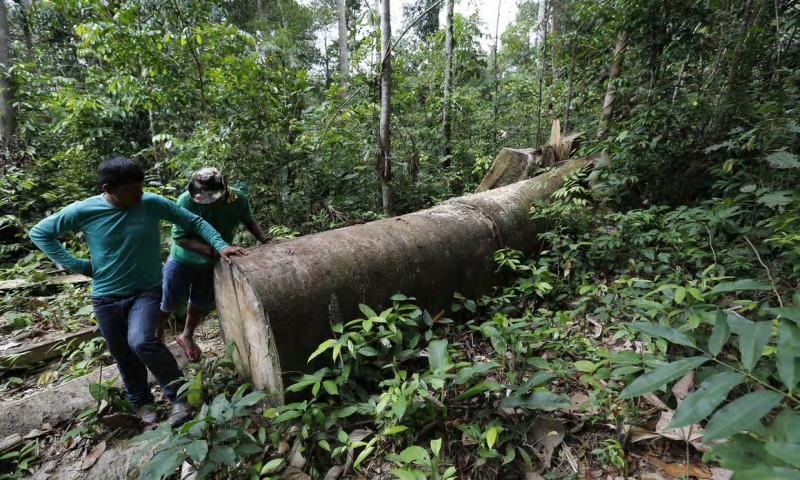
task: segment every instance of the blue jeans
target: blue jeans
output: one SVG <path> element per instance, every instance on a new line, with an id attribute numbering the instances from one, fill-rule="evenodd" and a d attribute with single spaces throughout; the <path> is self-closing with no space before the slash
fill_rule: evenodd
<path id="1" fill-rule="evenodd" d="M 182 373 L 174 357 L 165 344 L 156 338 L 155 333 L 160 314 L 161 286 L 131 296 L 121 297 L 93 297 L 92 301 L 98 326 L 119 369 L 129 401 L 137 406 L 153 402 L 154 398 L 148 383 L 148 368 L 161 386 L 164 394 L 173 404 L 178 400 L 177 395 L 180 385 L 176 380 L 182 378 Z"/>
<path id="2" fill-rule="evenodd" d="M 180 263 L 170 256 L 163 267 L 163 294 L 160 310 L 167 313 L 172 313 L 188 298 L 190 304 L 199 310 L 206 312 L 213 308 L 214 300 L 213 269 L 208 266 Z"/>

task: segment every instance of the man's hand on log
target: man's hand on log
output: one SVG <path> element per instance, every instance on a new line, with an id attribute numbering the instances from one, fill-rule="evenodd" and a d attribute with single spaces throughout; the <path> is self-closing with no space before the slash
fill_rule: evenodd
<path id="1" fill-rule="evenodd" d="M 223 249 L 223 250 L 219 252 L 221 257 L 229 264 L 232 262 L 230 256 L 246 256 L 249 254 L 244 248 L 228 246 Z"/>

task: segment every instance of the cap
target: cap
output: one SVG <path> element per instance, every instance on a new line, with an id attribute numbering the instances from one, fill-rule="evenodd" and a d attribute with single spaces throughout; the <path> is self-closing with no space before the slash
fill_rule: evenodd
<path id="1" fill-rule="evenodd" d="M 218 169 L 213 167 L 205 167 L 193 173 L 188 189 L 193 201 L 199 204 L 209 204 L 217 201 L 223 197 L 226 190 L 226 186 L 222 175 Z"/>

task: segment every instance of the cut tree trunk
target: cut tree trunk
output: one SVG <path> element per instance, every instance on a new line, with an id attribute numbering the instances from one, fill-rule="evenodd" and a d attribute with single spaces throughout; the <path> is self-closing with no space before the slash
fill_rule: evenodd
<path id="1" fill-rule="evenodd" d="M 569 158 L 570 153 L 577 148 L 577 140 L 585 132 L 577 132 L 564 137 L 560 137 L 559 120 L 555 120 L 552 127 L 551 138 L 547 145 L 534 149 L 514 149 L 506 148 L 502 149 L 476 191 L 481 192 L 507 186 L 531 178 L 538 169 L 553 167 Z"/>
<path id="2" fill-rule="evenodd" d="M 364 302 L 379 311 L 388 305 L 393 294 L 400 293 L 417 298 L 416 304 L 432 312 L 438 312 L 450 305 L 455 291 L 470 297 L 490 291 L 496 283 L 494 251 L 507 247 L 530 253 L 537 247 L 537 235 L 546 227 L 530 219 L 529 209 L 535 200 L 547 198 L 563 184 L 563 179 L 571 173 L 591 166 L 592 159 L 576 159 L 544 175 L 500 189 L 450 200 L 428 210 L 289 240 L 251 249 L 248 256 L 236 257 L 231 265 L 219 263 L 215 271 L 215 290 L 221 328 L 227 341 L 233 341 L 236 346 L 234 355 L 241 374 L 257 388 L 275 394 L 269 399 L 276 405 L 283 403 L 284 383 L 281 372 L 309 371 L 308 356 L 323 342 L 332 337 L 331 324 L 359 317 L 358 305 Z"/>
<path id="3" fill-rule="evenodd" d="M 34 429 L 40 428 L 42 424 L 47 423 L 54 427 L 64 422 L 72 420 L 80 413 L 96 404 L 89 391 L 90 383 L 99 381 L 101 371 L 97 371 L 21 399 L 0 403 L 0 437 L 18 433 L 24 435 Z M 182 368 L 189 363 L 182 348 L 173 341 L 168 347 Z M 116 364 L 102 368 L 102 377 L 104 381 L 120 376 Z M 155 379 L 148 373 L 149 383 L 156 383 Z M 115 384 L 121 384 L 119 377 Z"/>

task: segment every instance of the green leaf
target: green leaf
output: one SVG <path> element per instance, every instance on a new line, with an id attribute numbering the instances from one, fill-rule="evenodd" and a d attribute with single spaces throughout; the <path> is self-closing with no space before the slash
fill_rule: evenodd
<path id="1" fill-rule="evenodd" d="M 793 390 L 799 380 L 800 372 L 800 326 L 784 318 L 780 323 L 778 334 L 777 369 L 780 378 L 787 387 L 789 391 Z"/>
<path id="2" fill-rule="evenodd" d="M 706 427 L 704 437 L 704 443 L 730 437 L 759 423 L 762 418 L 781 402 L 784 397 L 782 394 L 769 390 L 760 390 L 748 394 L 730 403 L 722 408 L 711 418 Z"/>
<path id="3" fill-rule="evenodd" d="M 773 432 L 776 438 L 782 441 L 786 441 L 792 443 L 800 443 L 800 414 L 796 413 L 789 409 L 785 409 L 779 413 L 773 425 Z"/>
<path id="4" fill-rule="evenodd" d="M 684 335 L 673 328 L 654 323 L 643 321 L 638 321 L 628 324 L 633 328 L 649 335 L 666 339 L 673 343 L 691 347 L 694 347 L 694 343 Z"/>
<path id="5" fill-rule="evenodd" d="M 197 462 L 202 462 L 205 458 L 208 452 L 208 445 L 206 440 L 196 440 L 186 446 L 186 452 L 188 456 Z"/>
<path id="6" fill-rule="evenodd" d="M 774 457 L 786 463 L 795 467 L 800 468 L 800 444 L 785 442 L 770 441 L 764 446 L 767 452 Z"/>
<path id="7" fill-rule="evenodd" d="M 361 355 L 369 357 L 373 357 L 378 355 L 378 351 L 371 347 L 366 346 L 359 348 L 358 353 Z"/>
<path id="8" fill-rule="evenodd" d="M 337 395 L 338 393 L 338 388 L 336 384 L 332 381 L 331 380 L 327 380 L 323 382 L 323 386 L 326 391 L 329 395 Z"/>
<path id="9" fill-rule="evenodd" d="M 406 410 L 408 402 L 406 398 L 401 395 L 398 399 L 393 402 L 392 407 L 392 411 L 396 418 L 399 423 L 402 419 Z"/>
<path id="10" fill-rule="evenodd" d="M 711 295 L 732 292 L 750 291 L 752 290 L 759 291 L 772 290 L 773 286 L 772 285 L 750 279 L 743 279 L 732 282 L 724 282 L 714 287 L 710 292 Z"/>
<path id="11" fill-rule="evenodd" d="M 574 365 L 575 369 L 582 372 L 591 373 L 595 371 L 598 368 L 599 364 L 595 364 L 594 362 L 583 360 L 574 362 L 573 367 Z"/>
<path id="12" fill-rule="evenodd" d="M 524 390 L 527 391 L 548 382 L 556 377 L 556 375 L 545 372 L 536 372 L 526 381 L 523 387 Z"/>
<path id="13" fill-rule="evenodd" d="M 454 401 L 459 401 L 468 398 L 490 391 L 496 391 L 501 389 L 500 385 L 494 382 L 483 382 L 476 385 L 461 393 L 461 394 L 454 398 Z"/>
<path id="14" fill-rule="evenodd" d="M 791 320 L 796 323 L 800 324 L 800 308 L 794 307 L 782 307 L 780 308 L 766 308 L 767 311 L 781 317 Z"/>
<path id="15" fill-rule="evenodd" d="M 422 465 L 426 465 L 430 463 L 430 458 L 428 452 L 424 448 L 417 446 L 412 446 L 407 448 L 400 453 L 400 457 L 404 462 L 409 463 L 416 463 Z"/>
<path id="16" fill-rule="evenodd" d="M 276 469 L 284 462 L 284 458 L 278 458 L 270 461 L 263 467 L 260 473 L 262 476 Z"/>
<path id="17" fill-rule="evenodd" d="M 540 357 L 531 357 L 527 359 L 527 362 L 537 368 L 542 369 L 551 369 L 549 362 L 545 359 Z"/>
<path id="18" fill-rule="evenodd" d="M 477 362 L 474 366 L 466 367 L 459 370 L 456 376 L 454 383 L 457 385 L 462 385 L 465 383 L 476 374 L 480 374 L 492 369 L 499 368 L 500 364 L 493 362 Z"/>
<path id="19" fill-rule="evenodd" d="M 378 316 L 369 306 L 363 304 L 359 304 L 359 308 L 364 315 L 368 318 L 370 318 Z"/>
<path id="20" fill-rule="evenodd" d="M 348 406 L 336 411 L 336 416 L 339 418 L 344 418 L 356 413 L 357 409 L 355 406 Z"/>
<path id="21" fill-rule="evenodd" d="M 710 415 L 727 397 L 730 390 L 744 380 L 744 375 L 731 371 L 727 371 L 717 374 L 705 380 L 697 391 L 691 393 L 679 404 L 667 429 L 680 428 L 696 423 Z"/>
<path id="22" fill-rule="evenodd" d="M 739 345 L 742 356 L 742 362 L 748 372 L 752 370 L 761 356 L 770 338 L 773 323 L 769 321 L 753 322 L 744 326 L 739 337 Z"/>
<path id="23" fill-rule="evenodd" d="M 394 475 L 400 480 L 418 480 L 416 475 L 410 471 L 405 469 L 395 469 L 388 472 Z"/>
<path id="24" fill-rule="evenodd" d="M 236 453 L 231 447 L 218 445 L 213 447 L 209 455 L 210 459 L 211 459 L 220 464 L 223 464 L 230 467 L 234 466 L 236 462 Z"/>
<path id="25" fill-rule="evenodd" d="M 179 448 L 172 448 L 167 450 L 162 450 L 153 457 L 142 470 L 140 478 L 144 480 L 155 479 L 160 479 L 170 475 L 184 462 Z"/>
<path id="26" fill-rule="evenodd" d="M 240 399 L 237 403 L 237 407 L 248 407 L 253 405 L 257 403 L 268 396 L 265 392 L 253 392 Z"/>
<path id="27" fill-rule="evenodd" d="M 329 452 L 331 451 L 331 448 L 329 444 L 326 440 L 323 439 L 318 442 L 318 445 L 323 449 Z"/>
<path id="28" fill-rule="evenodd" d="M 302 412 L 296 410 L 292 410 L 284 413 L 279 416 L 275 419 L 273 423 L 281 423 L 302 416 Z"/>
<path id="29" fill-rule="evenodd" d="M 386 436 L 395 434 L 400 433 L 407 430 L 409 428 L 405 426 L 393 426 L 388 428 L 387 428 L 382 434 Z"/>
<path id="30" fill-rule="evenodd" d="M 498 432 L 497 432 L 496 428 L 492 427 L 487 433 L 487 444 L 489 448 L 493 448 L 493 446 L 496 440 Z"/>
<path id="31" fill-rule="evenodd" d="M 769 466 L 763 465 L 759 465 L 754 467 L 741 470 L 737 470 L 731 480 L 800 480 L 800 473 L 790 468 Z"/>
<path id="32" fill-rule="evenodd" d="M 307 363 L 311 361 L 311 360 L 319 355 L 336 344 L 336 339 L 329 339 L 322 343 L 317 349 L 308 359 Z"/>
<path id="33" fill-rule="evenodd" d="M 720 352 L 730 336 L 730 328 L 727 321 L 728 315 L 724 310 L 718 310 L 716 316 L 715 326 L 713 327 L 712 334 L 709 339 L 709 350 L 712 355 L 716 357 Z"/>
<path id="34" fill-rule="evenodd" d="M 698 367 L 708 361 L 710 357 L 702 356 L 686 358 L 670 363 L 645 374 L 639 377 L 624 389 L 621 394 L 622 399 L 630 398 L 643 395 L 659 388 L 671 381 L 681 377 L 690 371 Z"/>
<path id="35" fill-rule="evenodd" d="M 678 287 L 675 289 L 674 300 L 677 303 L 682 303 L 685 297 L 686 291 L 684 287 Z"/>
<path id="36" fill-rule="evenodd" d="M 448 340 L 433 340 L 428 345 L 428 358 L 432 371 L 441 370 L 445 370 L 447 365 L 449 364 L 447 350 L 448 344 Z"/>
<path id="37" fill-rule="evenodd" d="M 534 392 L 526 394 L 521 394 L 509 396 L 503 399 L 499 403 L 500 406 L 506 408 L 524 407 L 529 408 L 536 408 L 548 411 L 570 406 L 571 402 L 567 399 L 558 395 L 548 392 Z"/>

